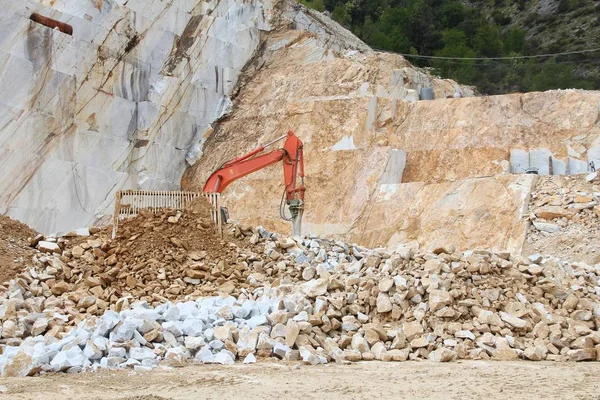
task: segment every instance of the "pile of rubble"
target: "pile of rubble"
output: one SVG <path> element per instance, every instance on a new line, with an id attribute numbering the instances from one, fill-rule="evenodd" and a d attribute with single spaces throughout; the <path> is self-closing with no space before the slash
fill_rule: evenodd
<path id="1" fill-rule="evenodd" d="M 441 247 L 430 253 L 419 252 L 418 245 L 402 245 L 390 252 L 314 237 L 291 239 L 259 229 L 232 225 L 224 239 L 217 238 L 204 213 L 167 211 L 161 214 L 144 213 L 121 226 L 117 239 L 110 240 L 106 229 L 58 239 L 37 237 L 32 243 L 45 251 L 58 251 L 34 257 L 35 265 L 9 282 L 0 300 L 0 318 L 2 322 L 0 367 L 4 375 L 29 375 L 42 371 L 76 371 L 87 368 L 120 368 L 130 366 L 143 371 L 161 363 L 178 366 L 192 360 L 208 363 L 254 362 L 256 357 L 270 357 L 316 363 L 368 360 L 399 361 L 421 359 L 448 361 L 455 359 L 539 360 L 570 361 L 597 360 L 600 354 L 600 267 L 533 256 L 527 257 L 483 251 L 456 252 Z"/>
<path id="2" fill-rule="evenodd" d="M 29 263 L 35 251 L 29 247 L 28 238 L 36 234 L 32 229 L 20 222 L 11 219 L 0 214 L 0 282 L 7 280 L 19 273 Z"/>
<path id="3" fill-rule="evenodd" d="M 589 175 L 561 176 L 547 176 L 539 177 L 535 189 L 532 193 L 529 218 L 532 222 L 525 246 L 526 253 L 539 253 L 553 255 L 564 259 L 584 261 L 590 264 L 600 263 L 600 195 L 600 182 L 597 172 Z"/>
<path id="4" fill-rule="evenodd" d="M 116 368 L 131 367 L 141 371 L 149 370 L 163 360 L 171 366 L 184 366 L 193 356 L 197 361 L 225 364 L 233 364 L 236 356 L 245 357 L 245 362 L 255 362 L 254 353 L 257 348 L 257 337 L 260 332 L 269 332 L 267 316 L 277 310 L 277 301 L 266 298 L 258 302 L 250 300 L 239 302 L 232 297 L 214 297 L 193 301 L 182 302 L 175 304 L 167 303 L 151 309 L 145 302 L 139 302 L 119 313 L 109 310 L 100 317 L 92 317 L 81 322 L 60 339 L 50 334 L 27 337 L 19 347 L 8 346 L 0 357 L 4 375 L 23 376 L 43 371 L 58 371 L 77 372 L 88 367 Z M 27 322 L 33 322 L 30 333 L 34 336 L 45 329 L 37 321 L 48 318 L 48 312 L 36 316 L 29 314 Z M 54 313 L 51 318 L 67 320 L 67 316 Z"/>
<path id="5" fill-rule="evenodd" d="M 185 213 L 170 210 L 157 214 L 143 211 L 136 217 L 121 224 L 118 235 L 114 240 L 110 239 L 110 229 L 83 229 L 58 238 L 38 236 L 30 243 L 42 252 L 32 259 L 35 267 L 18 275 L 19 282 L 26 282 L 28 290 L 36 296 L 68 298 L 72 302 L 67 305 L 89 315 L 101 315 L 107 309 L 117 309 L 119 299 L 130 297 L 156 306 L 171 300 L 180 300 L 190 296 L 195 298 L 220 293 L 239 295 L 241 290 L 263 284 L 257 281 L 253 285 L 247 281 L 251 271 L 261 270 L 260 259 L 253 245 L 230 236 L 225 241 L 214 234 L 214 228 L 207 209 L 193 209 Z M 276 277 L 281 270 L 270 270 L 270 276 Z"/>

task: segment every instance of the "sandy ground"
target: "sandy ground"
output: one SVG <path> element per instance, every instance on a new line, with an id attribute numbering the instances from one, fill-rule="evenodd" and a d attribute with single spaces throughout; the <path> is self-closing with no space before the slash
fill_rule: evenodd
<path id="1" fill-rule="evenodd" d="M 161 370 L 136 374 L 127 371 L 94 373 L 49 375 L 31 378 L 0 378 L 0 399 L 111 399 L 134 400 L 193 399 L 264 399 L 268 398 L 337 399 L 395 398 L 442 399 L 530 399 L 534 398 L 553 399 L 600 399 L 600 363 L 500 362 L 466 361 L 441 364 L 426 362 L 388 363 L 370 362 L 347 365 L 334 364 L 315 367 L 265 362 L 253 365 L 215 366 L 194 365 L 179 369 Z"/>

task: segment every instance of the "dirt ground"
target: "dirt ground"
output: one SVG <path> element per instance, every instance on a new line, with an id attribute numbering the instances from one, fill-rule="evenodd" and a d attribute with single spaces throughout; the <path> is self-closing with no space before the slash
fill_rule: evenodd
<path id="1" fill-rule="evenodd" d="M 555 399 L 600 399 L 600 363 L 579 363 L 466 361 L 440 364 L 428 362 L 387 363 L 367 362 L 345 365 L 333 364 L 319 367 L 267 362 L 250 365 L 217 366 L 193 365 L 180 369 L 160 370 L 144 373 L 135 373 L 126 371 L 77 374 L 48 375 L 30 378 L 0 378 L 0 399 L 43 399 L 48 400 L 79 399 L 159 400 L 208 399 L 264 399 L 268 398 L 335 399 L 400 398 L 439 399 L 529 399 L 534 398 Z"/>

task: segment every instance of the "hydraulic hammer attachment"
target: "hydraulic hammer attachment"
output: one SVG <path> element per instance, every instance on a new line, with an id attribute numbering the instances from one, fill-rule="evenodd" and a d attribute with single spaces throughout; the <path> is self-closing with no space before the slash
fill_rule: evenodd
<path id="1" fill-rule="evenodd" d="M 304 209 L 304 201 L 299 199 L 295 199 L 288 202 L 288 206 L 292 216 L 291 218 L 292 226 L 292 236 L 296 237 L 300 237 L 301 233 L 302 217 Z"/>
<path id="2" fill-rule="evenodd" d="M 303 142 L 290 130 L 287 134 L 265 144 L 242 156 L 223 164 L 220 169 L 214 171 L 205 184 L 203 192 L 221 193 L 230 183 L 245 176 L 279 162 L 283 164 L 285 188 L 280 209 L 281 217 L 292 222 L 292 236 L 301 236 L 301 224 L 304 208 L 304 196 L 305 192 L 304 179 L 303 148 Z M 284 147 L 263 154 L 265 148 L 285 138 Z M 291 214 L 291 219 L 285 216 L 283 210 L 283 202 L 284 198 Z"/>

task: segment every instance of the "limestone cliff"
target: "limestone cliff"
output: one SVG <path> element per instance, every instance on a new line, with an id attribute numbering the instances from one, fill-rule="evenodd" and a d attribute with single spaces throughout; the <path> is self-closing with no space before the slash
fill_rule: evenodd
<path id="1" fill-rule="evenodd" d="M 211 123 L 231 110 L 231 96 L 240 73 L 259 45 L 262 32 L 273 29 L 272 21 L 278 13 L 277 1 L 263 0 L 244 2 L 233 0 L 92 0 L 2 0 L 0 52 L 0 164 L 4 175 L 0 183 L 0 211 L 25 222 L 43 232 L 61 231 L 92 223 L 110 211 L 115 191 L 121 188 L 179 189 L 181 176 L 186 166 L 185 157 L 197 153 L 202 134 Z M 29 19 L 33 13 L 70 25 L 72 36 Z"/>
<path id="2" fill-rule="evenodd" d="M 3 9 L 0 54 L 0 162 L 5 177 L 0 181 L 0 212 L 21 220 L 44 233 L 69 230 L 94 223 L 111 213 L 114 194 L 118 189 L 200 189 L 208 174 L 224 162 L 291 129 L 305 141 L 307 184 L 306 233 L 329 234 L 372 246 L 415 240 L 423 246 L 453 245 L 459 248 L 521 249 L 527 230 L 525 217 L 534 177 L 519 175 L 532 167 L 542 174 L 584 173 L 590 161 L 600 165 L 599 92 L 564 91 L 475 98 L 473 89 L 436 77 L 414 67 L 400 56 L 375 52 L 328 17 L 287 0 L 220 1 L 64 0 L 0 0 Z M 278 210 L 283 189 L 281 174 L 275 166 L 232 184 L 224 196 L 233 218 L 287 232 Z M 70 29 L 53 29 L 30 17 L 35 13 L 68 25 Z M 422 101 L 422 89 L 432 89 L 436 100 Z"/>
<path id="3" fill-rule="evenodd" d="M 272 1 L 245 3 L 227 0 L 206 2 L 178 0 L 162 1 L 31 1 L 3 0 L 3 27 L 0 46 L 0 91 L 4 94 L 0 102 L 0 153 L 4 177 L 0 186 L 0 209 L 44 232 L 68 229 L 93 222 L 109 210 L 115 191 L 123 187 L 138 188 L 177 189 L 185 164 L 185 153 L 199 140 L 198 135 L 212 122 L 230 109 L 230 94 L 239 73 L 258 45 L 261 30 L 271 29 L 270 20 L 274 11 Z M 73 26 L 72 36 L 31 21 L 29 16 L 34 12 Z"/>
<path id="4" fill-rule="evenodd" d="M 520 251 L 528 228 L 524 218 L 535 178 L 519 174 L 532 166 L 542 174 L 550 172 L 552 164 L 556 173 L 568 173 L 566 165 L 583 166 L 596 156 L 599 143 L 598 109 L 600 92 L 562 91 L 487 97 L 471 97 L 471 90 L 446 80 L 436 79 L 414 68 L 403 57 L 373 52 L 337 52 L 325 50 L 328 45 L 301 29 L 269 32 L 252 65 L 245 70 L 243 89 L 234 100 L 233 113 L 215 125 L 215 133 L 206 141 L 204 157 L 184 175 L 184 187 L 199 189 L 209 173 L 224 162 L 292 129 L 305 143 L 307 188 L 304 232 L 337 236 L 369 246 L 388 245 L 415 240 L 422 246 L 453 245 L 459 249 L 478 248 Z M 224 197 L 233 217 L 252 224 L 262 224 L 271 229 L 287 232 L 289 225 L 280 219 L 278 210 L 283 189 L 281 174 L 276 166 L 247 177 L 228 187 Z M 422 87 L 433 87 L 437 100 L 420 102 L 417 94 Z M 572 173 L 583 172 L 572 167 Z"/>
<path id="5" fill-rule="evenodd" d="M 115 190 L 123 188 L 169 190 L 179 189 L 181 176 L 189 162 L 194 164 L 203 154 L 203 143 L 211 133 L 211 124 L 231 112 L 233 95 L 243 89 L 244 82 L 238 82 L 242 71 L 263 70 L 264 55 L 279 48 L 283 51 L 304 50 L 302 58 L 289 59 L 288 63 L 298 62 L 295 73 L 305 65 L 303 73 L 295 77 L 300 88 L 308 77 L 318 77 L 309 65 L 318 65 L 319 60 L 336 60 L 343 54 L 355 58 L 356 73 L 369 74 L 374 83 L 392 71 L 360 70 L 361 57 L 379 58 L 363 43 L 329 18 L 288 1 L 276 0 L 256 0 L 248 2 L 236 0 L 152 0 L 1 0 L 3 9 L 0 48 L 0 161 L 4 176 L 0 184 L 0 212 L 19 219 L 43 232 L 62 231 L 93 223 L 111 212 Z M 354 77 L 341 77 L 350 83 L 328 89 L 328 96 L 344 96 L 351 92 L 361 92 L 360 99 L 380 88 L 361 84 L 351 88 Z M 417 78 L 426 83 L 429 79 L 425 74 L 416 72 L 405 61 L 397 59 L 396 80 Z M 62 31 L 42 22 L 48 18 L 70 28 Z M 416 96 L 401 85 L 393 85 L 404 96 Z M 453 86 L 447 82 L 444 87 L 451 93 Z M 35 12 L 42 16 L 41 20 L 31 17 Z M 248 132 L 247 144 L 255 141 Z M 269 42 L 264 36 L 272 31 Z"/>

